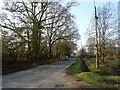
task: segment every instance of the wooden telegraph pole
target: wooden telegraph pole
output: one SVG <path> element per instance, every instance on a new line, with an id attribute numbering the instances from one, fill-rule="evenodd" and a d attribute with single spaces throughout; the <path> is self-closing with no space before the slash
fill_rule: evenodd
<path id="1" fill-rule="evenodd" d="M 98 51 L 98 37 L 97 24 L 97 19 L 98 19 L 96 11 L 95 0 L 94 2 L 94 23 L 95 35 L 95 41 L 96 53 L 96 68 L 98 69 L 99 68 L 99 64 Z"/>

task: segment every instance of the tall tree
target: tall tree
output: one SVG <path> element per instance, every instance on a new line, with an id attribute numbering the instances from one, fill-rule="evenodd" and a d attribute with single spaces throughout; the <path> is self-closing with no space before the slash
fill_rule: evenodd
<path id="1" fill-rule="evenodd" d="M 97 10 L 97 14 L 98 18 L 97 21 L 98 37 L 98 44 L 99 54 L 99 58 L 103 63 L 106 55 L 106 48 L 105 48 L 108 43 L 106 42 L 110 39 L 114 40 L 115 37 L 116 39 L 117 33 L 117 24 L 118 20 L 116 16 L 117 14 L 116 10 L 114 10 L 115 8 L 113 4 L 111 3 L 107 3 L 103 5 L 98 7 Z M 93 19 L 91 19 L 91 23 L 88 30 L 87 31 L 88 37 L 95 37 L 95 33 L 93 27 Z"/>
<path id="2" fill-rule="evenodd" d="M 36 0 L 30 1 L 29 0 L 25 2 L 23 1 L 20 2 L 16 1 L 8 2 L 10 1 L 5 2 L 4 13 L 1 14 L 1 20 L 0 25 L 2 29 L 2 39 L 5 36 L 4 32 L 8 33 L 6 35 L 9 39 L 10 36 L 11 38 L 8 45 L 6 44 L 10 49 L 11 51 L 16 53 L 16 57 L 22 55 L 21 53 L 24 53 L 27 58 L 29 57 L 29 59 L 36 59 L 34 60 L 41 59 L 39 58 L 43 56 L 41 55 L 47 53 L 51 58 L 51 53 L 52 47 L 55 42 L 60 39 L 63 39 L 68 40 L 66 39 L 72 40 L 76 39 L 78 36 L 78 31 L 74 22 L 71 14 L 69 11 L 69 9 L 75 4 L 70 3 L 65 6 L 62 6 L 60 3 L 56 2 L 37 2 Z M 5 38 L 5 42 L 7 41 Z"/>
<path id="3" fill-rule="evenodd" d="M 70 14 L 69 9 L 76 3 L 68 3 L 66 6 L 66 7 L 61 6 L 59 3 L 52 3 L 56 5 L 52 5 L 51 8 L 48 9 L 52 12 L 49 14 L 49 17 L 55 17 L 53 18 L 52 18 L 47 21 L 45 22 L 47 22 L 46 31 L 46 40 L 48 43 L 49 47 L 49 51 L 48 55 L 50 59 L 51 55 L 51 51 L 53 46 L 56 41 L 60 40 L 64 39 L 62 40 L 66 40 L 69 39 L 67 40 L 74 39 L 72 40 L 77 39 L 78 39 L 79 35 L 78 34 L 78 29 L 77 29 L 75 24 L 73 20 L 73 16 Z"/>
<path id="4" fill-rule="evenodd" d="M 101 7 L 99 7 L 97 11 L 98 11 L 98 23 L 99 37 L 99 50 L 100 48 L 99 52 L 100 50 L 100 55 L 103 62 L 104 62 L 104 58 L 106 54 L 106 47 L 105 49 L 107 42 L 107 40 L 112 37 L 114 38 L 114 36 L 117 32 L 117 21 L 116 14 L 113 10 L 113 5 L 110 3 L 108 3 L 104 5 Z"/>

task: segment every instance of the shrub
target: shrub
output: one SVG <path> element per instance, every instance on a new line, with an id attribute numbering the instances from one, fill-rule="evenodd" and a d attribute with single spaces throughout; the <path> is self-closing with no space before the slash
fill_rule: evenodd
<path id="1" fill-rule="evenodd" d="M 115 58 L 112 56 L 106 56 L 105 59 L 108 60 L 113 60 Z"/>
<path id="2" fill-rule="evenodd" d="M 119 59 L 120 57 L 120 56 L 115 56 L 117 55 L 111 56 L 109 55 L 105 57 L 106 60 L 110 60 Z"/>
<path id="3" fill-rule="evenodd" d="M 114 55 L 113 58 L 116 59 L 120 59 L 120 56 L 118 56 Z"/>

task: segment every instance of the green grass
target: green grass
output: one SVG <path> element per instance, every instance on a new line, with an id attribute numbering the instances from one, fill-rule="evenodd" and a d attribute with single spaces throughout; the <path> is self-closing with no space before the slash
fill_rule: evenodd
<path id="1" fill-rule="evenodd" d="M 70 74 L 74 75 L 78 73 L 89 71 L 85 63 L 82 59 L 78 58 L 77 58 L 75 62 L 69 67 L 66 69 L 66 72 Z"/>
<path id="2" fill-rule="evenodd" d="M 118 83 L 120 83 L 120 76 L 103 76 L 108 79 L 114 80 Z"/>
<path id="3" fill-rule="evenodd" d="M 109 65 L 109 66 L 118 68 L 120 65 L 119 61 L 120 63 L 120 59 L 115 59 L 117 60 L 106 60 L 105 63 L 106 61 Z"/>
<path id="4" fill-rule="evenodd" d="M 112 74 L 116 75 L 116 73 L 117 75 L 116 70 L 112 69 L 116 67 L 117 69 L 119 64 L 118 62 L 119 60 L 118 59 L 114 60 L 105 60 L 105 63 L 110 67 L 106 67 L 105 65 L 100 64 L 100 65 L 99 69 L 96 69 L 95 66 L 95 58 L 92 58 L 88 59 L 90 58 L 85 58 L 85 60 L 87 64 L 90 71 L 96 73 L 100 75 L 110 75 L 108 74 L 112 75 L 110 74 L 114 75 Z"/>
<path id="5" fill-rule="evenodd" d="M 116 73 L 116 71 L 120 69 L 117 69 L 117 70 L 112 67 L 117 67 L 118 65 L 118 60 L 106 60 L 105 63 L 102 63 L 101 61 L 99 69 L 96 69 L 95 66 L 95 58 L 84 58 L 84 60 L 78 59 L 75 61 L 75 63 L 70 66 L 67 70 L 67 72 L 68 72 L 78 78 L 78 80 L 83 80 L 88 83 L 102 87 L 113 88 L 115 88 L 120 89 L 120 84 L 117 83 L 120 83 L 120 75 L 119 77 Z M 90 71 L 92 72 L 87 72 L 87 70 L 85 70 L 85 68 L 89 69 L 89 71 Z"/>
<path id="6" fill-rule="evenodd" d="M 100 67 L 99 69 L 96 69 L 95 64 L 91 63 L 93 64 L 89 64 L 88 67 L 91 72 L 99 72 L 103 73 L 104 72 L 103 68 Z"/>
<path id="7" fill-rule="evenodd" d="M 99 75 L 92 72 L 82 72 L 84 73 L 76 74 L 76 78 L 77 76 L 78 78 L 83 80 L 88 83 L 93 84 L 112 84 L 117 82 L 114 80 L 104 78 Z"/>
<path id="8" fill-rule="evenodd" d="M 89 64 L 88 67 L 91 72 L 96 73 L 100 75 L 117 75 L 117 74 L 111 67 L 107 67 L 103 65 L 100 65 L 99 69 L 97 69 L 95 68 L 95 64 Z"/>
<path id="9" fill-rule="evenodd" d="M 120 84 L 116 84 L 119 83 L 120 83 L 120 76 L 118 75 L 119 69 L 117 69 L 119 65 L 118 61 L 119 63 L 119 60 L 118 59 L 114 60 L 105 60 L 105 64 L 101 62 L 100 67 L 101 68 L 97 69 L 95 67 L 95 58 L 91 58 L 91 59 L 88 58 L 86 59 L 85 60 L 87 64 L 89 69 L 92 73 L 100 75 L 102 79 L 103 78 L 104 79 L 104 83 L 107 87 L 108 84 L 109 87 L 113 87 L 120 88 Z M 96 83 L 94 84 L 97 84 L 97 80 L 95 78 Z M 88 78 L 90 78 L 91 77 L 87 76 L 88 77 L 87 79 L 90 80 Z M 100 78 L 98 80 L 98 84 L 100 81 L 99 80 Z M 93 81 L 95 80 L 91 81 L 89 82 L 95 82 Z M 86 79 L 84 80 L 86 81 Z"/>
<path id="10" fill-rule="evenodd" d="M 88 66 L 90 64 L 95 64 L 95 58 L 84 58 L 84 60 Z"/>

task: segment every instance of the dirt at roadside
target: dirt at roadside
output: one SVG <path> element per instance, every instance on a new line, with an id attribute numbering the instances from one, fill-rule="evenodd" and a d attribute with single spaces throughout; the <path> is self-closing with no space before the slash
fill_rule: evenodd
<path id="1" fill-rule="evenodd" d="M 81 80 L 76 80 L 78 79 L 74 77 L 71 75 L 66 75 L 68 74 L 64 75 L 65 78 L 69 80 L 69 82 L 65 83 L 62 85 L 57 85 L 54 87 L 67 88 L 94 88 L 94 86 L 92 86 L 92 85 L 85 82 Z"/>

